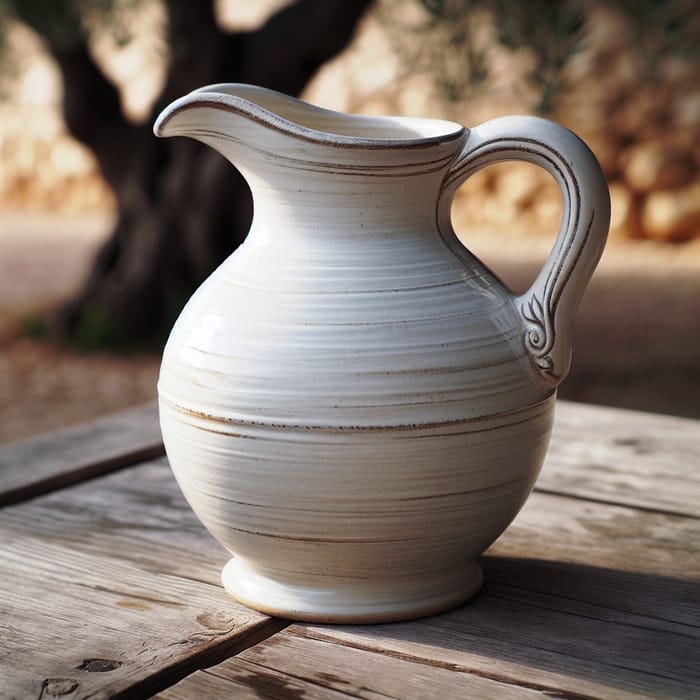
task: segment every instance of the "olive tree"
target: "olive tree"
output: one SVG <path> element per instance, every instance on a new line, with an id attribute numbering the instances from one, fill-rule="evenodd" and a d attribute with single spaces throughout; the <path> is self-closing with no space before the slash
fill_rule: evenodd
<path id="1" fill-rule="evenodd" d="M 218 154 L 189 139 L 155 139 L 151 129 L 156 115 L 168 102 L 202 85 L 218 82 L 247 82 L 297 95 L 317 70 L 346 46 L 370 0 L 300 0 L 275 12 L 261 27 L 250 31 L 227 32 L 218 24 L 213 1 L 164 0 L 168 21 L 169 62 L 166 79 L 149 119 L 137 124 L 126 118 L 121 108 L 118 88 L 107 78 L 89 49 L 89 17 L 97 15 L 105 22 L 117 22 L 125 1 L 107 0 L 0 0 L 0 11 L 13 14 L 39 34 L 59 68 L 63 83 L 63 113 L 69 133 L 93 152 L 102 175 L 115 194 L 117 213 L 115 226 L 95 260 L 82 290 L 59 310 L 53 324 L 60 335 L 88 339 L 91 344 L 116 344 L 162 338 L 186 298 L 223 258 L 243 240 L 251 217 L 251 199 L 243 179 Z"/>

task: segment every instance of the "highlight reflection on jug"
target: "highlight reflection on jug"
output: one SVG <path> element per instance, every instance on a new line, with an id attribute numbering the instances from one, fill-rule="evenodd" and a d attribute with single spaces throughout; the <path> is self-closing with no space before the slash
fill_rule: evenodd
<path id="1" fill-rule="evenodd" d="M 444 610 L 471 597 L 483 580 L 475 559 L 503 532 L 527 499 L 542 465 L 550 434 L 557 386 L 569 369 L 574 310 L 603 250 L 609 221 L 609 198 L 604 177 L 592 153 L 573 133 L 551 122 L 533 117 L 503 117 L 470 129 L 449 121 L 343 115 L 318 108 L 272 91 L 248 85 L 222 84 L 196 90 L 167 107 L 154 125 L 157 136 L 191 136 L 218 150 L 245 175 L 254 197 L 254 218 L 247 240 L 196 292 L 179 317 L 165 349 L 158 388 L 162 431 L 173 472 L 197 516 L 234 556 L 222 571 L 223 584 L 237 599 L 254 608 L 296 620 L 370 622 L 409 618 Z M 501 160 L 524 160 L 541 166 L 557 179 L 564 201 L 563 221 L 553 251 L 530 290 L 515 296 L 458 241 L 449 219 L 455 189 L 475 171 Z"/>

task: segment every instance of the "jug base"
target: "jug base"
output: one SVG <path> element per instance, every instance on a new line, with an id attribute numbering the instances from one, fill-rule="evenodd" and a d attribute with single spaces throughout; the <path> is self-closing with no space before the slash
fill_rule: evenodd
<path id="1" fill-rule="evenodd" d="M 437 576 L 415 580 L 359 579 L 323 576 L 323 586 L 306 585 L 298 582 L 285 582 L 262 575 L 248 567 L 243 559 L 234 557 L 223 568 L 221 576 L 224 587 L 237 601 L 255 610 L 274 616 L 299 621 L 321 623 L 366 624 L 406 620 L 439 613 L 461 604 L 477 593 L 483 582 L 483 574 L 477 562 L 471 562 L 465 567 Z M 335 585 L 328 583 L 334 579 Z"/>

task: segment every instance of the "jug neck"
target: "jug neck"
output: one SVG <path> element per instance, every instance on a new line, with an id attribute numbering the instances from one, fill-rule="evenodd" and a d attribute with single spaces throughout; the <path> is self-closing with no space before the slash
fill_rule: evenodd
<path id="1" fill-rule="evenodd" d="M 285 178 L 281 167 L 270 181 L 249 173 L 244 173 L 253 193 L 254 205 L 254 225 L 250 235 L 255 233 L 257 226 L 263 226 L 269 231 L 284 229 L 285 236 L 302 235 L 309 239 L 319 236 L 351 237 L 356 239 L 380 235 L 385 238 L 407 235 L 412 232 L 425 235 L 435 231 L 437 225 L 436 206 L 438 201 L 443 175 L 441 171 L 392 176 L 374 177 L 359 172 L 346 177 L 335 173 L 308 171 L 291 173 Z"/>

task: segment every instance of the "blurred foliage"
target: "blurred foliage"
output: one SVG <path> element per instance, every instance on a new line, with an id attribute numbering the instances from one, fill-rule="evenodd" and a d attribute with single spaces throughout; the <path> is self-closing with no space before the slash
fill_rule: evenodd
<path id="1" fill-rule="evenodd" d="M 50 326 L 45 316 L 40 314 L 33 313 L 21 319 L 23 335 L 38 340 L 44 340 L 50 337 Z"/>
<path id="2" fill-rule="evenodd" d="M 0 0 L 0 43 L 5 33 L 3 23 L 11 16 L 23 17 L 56 47 L 60 49 L 69 49 L 85 41 L 94 31 L 108 29 L 119 43 L 124 43 L 130 40 L 131 36 L 128 19 L 129 11 L 139 4 L 139 0 Z"/>
<path id="3" fill-rule="evenodd" d="M 527 81 L 535 96 L 534 111 L 546 114 L 554 110 L 561 95 L 568 87 L 566 68 L 572 58 L 586 48 L 589 16 L 594 8 L 604 6 L 620 12 L 637 38 L 636 48 L 645 70 L 644 80 L 659 81 L 659 56 L 675 55 L 682 59 L 695 60 L 700 52 L 700 14 L 696 0 L 486 0 L 410 0 L 421 12 L 405 19 L 406 0 L 385 0 L 379 4 L 384 26 L 408 74 L 424 73 L 430 76 L 441 97 L 454 102 L 466 100 L 484 86 L 491 74 L 493 43 L 512 52 L 527 49 L 533 58 Z M 0 58 L 3 52 L 6 19 L 15 16 L 23 17 L 57 48 L 70 48 L 106 30 L 119 45 L 131 40 L 131 11 L 140 5 L 140 0 L 0 0 Z"/>
<path id="4" fill-rule="evenodd" d="M 108 33 L 117 46 L 127 45 L 134 37 L 133 11 L 139 8 L 142 0 L 0 0 L 0 99 L 6 99 L 13 94 L 14 86 L 13 82 L 24 68 L 13 49 L 10 37 L 12 25 L 18 18 L 38 31 L 39 35 L 56 51 L 68 51 L 89 43 L 100 33 Z"/>
<path id="5" fill-rule="evenodd" d="M 88 305 L 77 327 L 71 337 L 71 342 L 78 350 L 87 351 L 99 350 L 104 348 L 121 349 L 129 344 L 129 339 L 114 321 L 108 310 L 97 304 Z"/>
<path id="6" fill-rule="evenodd" d="M 688 61 L 697 59 L 700 54 L 700 7 L 696 0 L 605 0 L 604 4 L 617 9 L 622 12 L 629 22 L 633 33 L 638 39 L 637 47 L 639 55 L 646 58 L 647 79 L 659 80 L 661 77 L 657 58 L 661 55 L 672 55 Z"/>
<path id="7" fill-rule="evenodd" d="M 568 87 L 566 69 L 571 59 L 587 47 L 588 21 L 595 7 L 608 7 L 622 14 L 637 39 L 636 48 L 648 72 L 642 79 L 654 80 L 659 78 L 659 57 L 673 54 L 688 60 L 696 59 L 700 50 L 700 15 L 696 0 L 531 0 L 527 2 L 507 0 L 412 0 L 421 10 L 419 16 L 402 19 L 403 0 L 388 0 L 384 14 L 384 24 L 409 74 L 424 73 L 432 77 L 442 97 L 452 101 L 461 101 L 470 97 L 484 86 L 490 76 L 494 44 L 511 51 L 528 50 L 533 58 L 527 78 L 535 96 L 534 111 L 546 114 L 554 110 L 560 97 Z"/>

